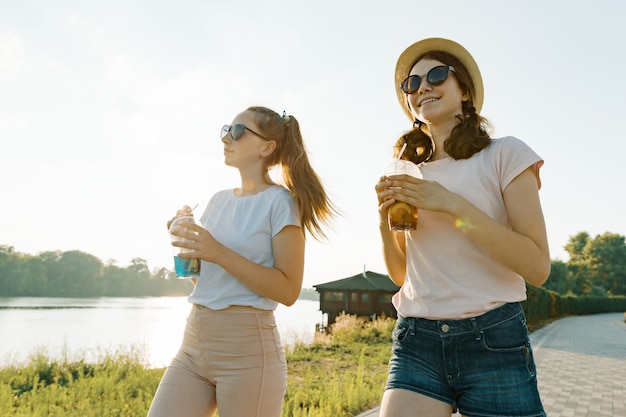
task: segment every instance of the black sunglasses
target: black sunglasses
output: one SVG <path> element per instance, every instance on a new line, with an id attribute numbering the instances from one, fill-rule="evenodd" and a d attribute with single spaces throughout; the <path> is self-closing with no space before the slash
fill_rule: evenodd
<path id="1" fill-rule="evenodd" d="M 435 86 L 442 84 L 448 77 L 450 71 L 455 71 L 453 66 L 445 66 L 437 66 L 429 70 L 425 77 L 429 84 Z M 412 75 L 403 80 L 400 86 L 402 90 L 405 94 L 412 94 L 418 90 L 421 84 L 421 81 L 424 76 Z"/>
<path id="2" fill-rule="evenodd" d="M 228 134 L 230 133 L 233 140 L 236 141 L 241 138 L 245 130 L 247 130 L 264 140 L 268 141 L 268 139 L 256 132 L 250 129 L 242 124 L 236 124 L 232 126 L 230 125 L 224 125 L 221 130 L 220 138 L 224 138 Z"/>

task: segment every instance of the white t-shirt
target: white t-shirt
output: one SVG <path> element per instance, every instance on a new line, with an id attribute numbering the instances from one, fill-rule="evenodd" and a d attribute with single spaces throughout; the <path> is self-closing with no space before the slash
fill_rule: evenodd
<path id="1" fill-rule="evenodd" d="M 523 278 L 493 259 L 481 248 L 456 227 L 454 218 L 447 214 L 419 209 L 417 230 L 406 233 L 407 257 L 407 269 L 405 281 L 399 292 L 394 295 L 393 302 L 399 314 L 406 317 L 417 317 L 431 319 L 459 319 L 477 316 L 506 303 L 526 300 L 525 282 Z M 458 193 L 500 224 L 510 227 L 502 194 L 511 181 L 527 168 L 532 166 L 540 187 L 539 170 L 544 161 L 521 140 L 513 137 L 493 139 L 489 146 L 468 159 L 458 160 L 447 158 L 419 165 L 424 179 L 438 182 L 450 191 Z"/>
<path id="2" fill-rule="evenodd" d="M 224 190 L 217 193 L 212 197 L 200 219 L 201 225 L 213 235 L 217 241 L 255 263 L 273 268 L 272 238 L 286 226 L 293 225 L 300 227 L 299 215 L 291 193 L 285 187 L 273 186 L 257 194 L 248 196 L 235 196 L 232 190 Z M 274 310 L 278 302 L 265 298 L 254 292 L 216 263 L 201 261 L 201 272 L 193 292 L 188 299 L 191 303 L 202 305 L 215 310 L 224 309 L 232 305 L 249 306 L 266 310 Z"/>

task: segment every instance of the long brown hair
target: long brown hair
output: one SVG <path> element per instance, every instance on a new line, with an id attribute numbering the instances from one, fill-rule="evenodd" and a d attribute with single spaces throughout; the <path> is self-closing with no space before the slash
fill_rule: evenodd
<path id="1" fill-rule="evenodd" d="M 265 137 L 276 142 L 276 148 L 267 160 L 266 167 L 269 168 L 280 165 L 282 169 L 282 179 L 287 189 L 291 192 L 298 207 L 303 235 L 307 230 L 315 239 L 326 238 L 322 225 L 329 225 L 331 218 L 339 212 L 330 199 L 323 186 L 319 177 L 310 165 L 297 119 L 290 115 L 283 114 L 283 116 L 268 108 L 260 106 L 253 106 L 246 110 L 255 113 L 255 123 Z"/>
<path id="2" fill-rule="evenodd" d="M 462 103 L 462 114 L 456 116 L 460 123 L 452 131 L 449 138 L 444 141 L 444 150 L 454 159 L 467 159 L 491 144 L 491 139 L 487 131 L 490 127 L 487 119 L 478 114 L 473 106 L 474 92 L 474 86 L 468 71 L 456 57 L 443 51 L 430 51 L 418 58 L 416 62 L 425 59 L 432 59 L 454 67 L 454 71 L 450 72 L 456 79 L 462 92 L 466 94 L 470 99 Z M 428 160 L 434 153 L 434 144 L 430 137 L 422 131 L 422 122 L 416 119 L 413 130 L 407 132 L 400 137 L 394 146 L 396 155 L 406 141 L 407 147 L 403 153 L 402 158 L 418 163 Z M 420 148 L 424 149 L 420 155 Z"/>

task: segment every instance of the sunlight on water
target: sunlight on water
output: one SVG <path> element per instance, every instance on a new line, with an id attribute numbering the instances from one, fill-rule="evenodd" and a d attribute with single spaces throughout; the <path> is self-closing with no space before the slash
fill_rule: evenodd
<path id="1" fill-rule="evenodd" d="M 82 359 L 93 361 L 116 352 L 140 351 L 147 364 L 156 367 L 166 366 L 179 347 L 184 329 L 186 319 L 191 307 L 185 297 L 155 297 L 151 298 L 87 298 L 83 299 L 61 298 L 0 298 L 0 366 L 27 360 L 33 353 L 42 353 L 54 358 Z M 323 321 L 318 301 L 298 300 L 292 307 L 280 305 L 276 311 L 277 323 L 284 345 L 296 342 L 310 343 L 313 339 L 316 323 Z"/>
<path id="2" fill-rule="evenodd" d="M 278 328 L 284 345 L 289 345 L 296 342 L 311 343 L 314 337 L 316 325 L 322 322 L 323 317 L 319 307 L 319 301 L 303 300 L 299 300 L 293 305 L 288 307 L 281 304 L 277 307 L 275 314 Z"/>

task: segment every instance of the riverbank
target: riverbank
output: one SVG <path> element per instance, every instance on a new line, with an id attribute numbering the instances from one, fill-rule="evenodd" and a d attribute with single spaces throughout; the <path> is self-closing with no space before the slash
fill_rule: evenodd
<path id="1" fill-rule="evenodd" d="M 95 363 L 80 359 L 51 359 L 42 354 L 34 355 L 25 363 L 0 368 L 0 416 L 47 417 L 51 415 L 58 417 L 124 417 L 145 415 L 165 368 L 150 369 L 138 350 L 130 348 L 125 351 L 114 352 L 103 356 Z M 346 315 L 337 321 L 332 335 L 317 334 L 312 344 L 296 343 L 285 350 L 288 363 L 288 386 L 282 416 L 300 417 L 350 417 L 377 404 L 385 382 L 390 351 L 390 337 L 395 321 L 390 319 L 367 322 Z"/>
<path id="2" fill-rule="evenodd" d="M 57 417 L 124 417 L 145 415 L 165 368 L 151 368 L 140 350 L 131 348 L 103 355 L 95 363 L 79 358 L 52 359 L 42 354 L 34 355 L 25 363 L 0 367 L 0 415 L 42 417 L 53 415 Z M 367 322 L 351 316 L 340 316 L 333 328 L 332 335 L 316 333 L 312 343 L 297 342 L 286 347 L 288 367 L 288 386 L 282 415 L 293 417 L 351 417 L 377 406 L 386 380 L 388 363 L 391 352 L 390 341 L 395 320 L 390 319 Z"/>
<path id="3" fill-rule="evenodd" d="M 112 352 L 131 346 L 140 351 L 151 367 L 165 367 L 178 350 L 187 318 L 191 307 L 186 297 L 116 297 L 76 298 L 1 297 L 0 302 L 0 366 L 26 361 L 32 353 L 43 353 L 52 359 L 75 358 L 91 362 L 96 361 L 107 352 Z M 279 305 L 275 312 L 277 324 L 284 344 L 289 346 L 297 341 L 312 343 L 316 326 L 323 318 L 319 308 L 319 302 L 308 300 L 299 300 L 290 307 Z"/>

